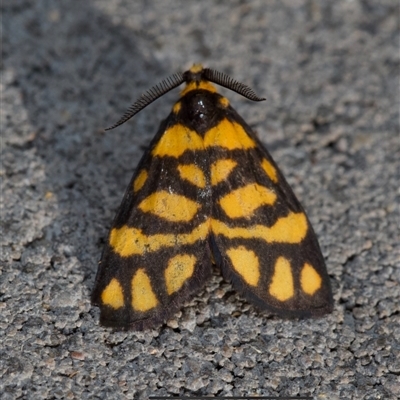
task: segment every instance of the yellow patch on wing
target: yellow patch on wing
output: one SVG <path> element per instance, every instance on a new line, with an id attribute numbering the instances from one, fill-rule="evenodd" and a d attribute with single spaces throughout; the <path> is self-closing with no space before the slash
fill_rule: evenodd
<path id="1" fill-rule="evenodd" d="M 235 248 L 229 248 L 226 252 L 231 261 L 234 268 L 248 284 L 253 286 L 257 286 L 260 277 L 259 262 L 258 258 L 255 253 L 251 250 L 246 249 L 243 245 Z"/>
<path id="2" fill-rule="evenodd" d="M 226 179 L 237 164 L 237 162 L 231 159 L 222 159 L 215 162 L 211 165 L 211 183 L 213 186 Z"/>
<path id="3" fill-rule="evenodd" d="M 148 177 L 148 174 L 146 170 L 142 170 L 136 178 L 133 185 L 133 189 L 135 193 L 139 191 L 144 185 Z"/>
<path id="4" fill-rule="evenodd" d="M 222 197 L 219 201 L 222 208 L 228 217 L 232 218 L 251 217 L 256 209 L 264 205 L 273 205 L 275 202 L 277 197 L 275 193 L 269 189 L 256 183 L 252 183 L 240 188 L 234 190 Z"/>
<path id="5" fill-rule="evenodd" d="M 116 253 L 122 257 L 128 257 L 134 255 L 144 255 L 148 252 L 153 252 L 163 248 L 187 245 L 192 244 L 200 240 L 205 240 L 209 232 L 209 223 L 208 221 L 201 224 L 191 231 L 192 232 L 181 234 L 164 234 L 146 235 L 139 229 L 126 226 L 112 229 L 109 240 L 109 244 Z"/>
<path id="6" fill-rule="evenodd" d="M 206 134 L 204 139 L 204 143 L 205 147 L 212 147 L 217 146 L 225 148 L 229 150 L 254 148 L 256 145 L 254 141 L 250 138 L 241 125 L 233 121 L 229 121 L 229 120 L 225 118 L 215 127 L 210 129 Z"/>
<path id="7" fill-rule="evenodd" d="M 170 259 L 167 267 L 164 274 L 168 294 L 170 295 L 174 293 L 180 289 L 183 285 L 193 274 L 196 261 L 196 257 L 194 255 L 185 254 L 181 255 L 178 255 Z"/>
<path id="8" fill-rule="evenodd" d="M 102 303 L 111 307 L 116 310 L 124 306 L 124 299 L 122 287 L 119 281 L 114 277 L 102 292 L 101 297 Z"/>
<path id="9" fill-rule="evenodd" d="M 138 208 L 144 212 L 148 212 L 166 220 L 173 222 L 188 222 L 194 217 L 201 206 L 197 203 L 181 195 L 170 193 L 166 191 L 158 191 L 148 196 L 139 204 Z"/>
<path id="10" fill-rule="evenodd" d="M 306 294 L 313 295 L 321 286 L 322 282 L 322 278 L 314 268 L 309 264 L 305 263 L 301 271 L 300 281 L 302 289 Z"/>
<path id="11" fill-rule="evenodd" d="M 303 240 L 307 233 L 308 227 L 307 220 L 304 213 L 295 213 L 291 212 L 285 217 L 279 218 L 273 226 L 269 227 L 262 225 L 253 225 L 245 228 L 235 227 L 231 227 L 220 221 L 219 220 L 211 219 L 211 228 L 214 234 L 218 235 L 219 234 L 231 239 L 237 238 L 254 239 L 261 239 L 268 243 L 287 243 L 294 244 L 299 243 Z"/>
<path id="12" fill-rule="evenodd" d="M 203 139 L 194 131 L 179 123 L 168 128 L 162 136 L 152 151 L 152 155 L 161 157 L 165 156 L 178 157 L 182 155 L 185 151 L 190 150 L 194 151 L 204 149 Z"/>
<path id="13" fill-rule="evenodd" d="M 293 297 L 294 293 L 294 288 L 293 277 L 289 260 L 283 257 L 279 257 L 275 264 L 273 277 L 271 282 L 269 286 L 269 293 L 274 297 L 280 301 L 285 301 Z"/>
<path id="14" fill-rule="evenodd" d="M 134 310 L 144 312 L 149 310 L 157 306 L 158 302 L 157 298 L 152 288 L 150 279 L 143 268 L 140 268 L 136 273 L 132 279 L 131 285 L 132 295 L 132 306 Z"/>
<path id="15" fill-rule="evenodd" d="M 217 91 L 216 89 L 210 82 L 206 81 L 199 81 L 201 82 L 195 81 L 193 81 L 188 83 L 184 89 L 183 89 L 180 94 L 182 98 L 184 96 L 191 91 L 196 90 L 202 89 L 208 91 L 212 93 L 216 93 Z"/>
<path id="16" fill-rule="evenodd" d="M 261 164 L 261 166 L 271 180 L 275 183 L 279 182 L 278 181 L 277 172 L 275 168 L 270 162 L 265 159 L 264 159 Z"/>
<path id="17" fill-rule="evenodd" d="M 200 188 L 204 188 L 206 185 L 206 179 L 203 172 L 197 165 L 193 164 L 189 164 L 185 165 L 179 165 L 178 168 L 179 173 L 182 179 L 184 179 L 190 182 Z"/>

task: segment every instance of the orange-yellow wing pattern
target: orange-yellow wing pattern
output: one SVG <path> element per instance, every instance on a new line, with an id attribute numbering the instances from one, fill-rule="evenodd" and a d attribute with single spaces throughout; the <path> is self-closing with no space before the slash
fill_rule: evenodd
<path id="1" fill-rule="evenodd" d="M 208 243 L 209 233 L 209 218 L 212 206 L 208 178 L 204 172 L 205 162 L 201 153 L 187 149 L 179 136 L 185 134 L 177 123 L 177 116 L 172 114 L 162 126 L 151 147 L 138 166 L 136 174 L 129 185 L 117 214 L 101 259 L 95 288 L 92 299 L 101 309 L 101 323 L 106 326 L 136 329 L 140 330 L 162 322 L 181 306 L 183 302 L 202 286 L 211 273 L 211 256 Z M 187 141 L 187 147 L 193 145 L 192 138 Z"/>
<path id="2" fill-rule="evenodd" d="M 249 127 L 229 105 L 220 123 L 211 130 L 210 141 L 215 144 L 210 147 L 209 155 L 211 164 L 212 202 L 213 206 L 211 222 L 212 248 L 215 262 L 221 267 L 223 275 L 247 299 L 262 308 L 266 308 L 279 314 L 288 316 L 303 317 L 323 315 L 333 310 L 330 285 L 324 261 L 315 234 L 305 213 L 288 184 L 269 154 L 254 135 Z"/>

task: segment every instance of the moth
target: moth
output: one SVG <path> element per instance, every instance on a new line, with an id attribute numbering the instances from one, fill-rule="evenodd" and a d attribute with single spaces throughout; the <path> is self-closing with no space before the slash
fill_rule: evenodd
<path id="1" fill-rule="evenodd" d="M 280 316 L 304 318 L 323 315 L 332 312 L 333 304 L 329 278 L 315 233 L 302 207 L 277 166 L 254 132 L 232 107 L 228 99 L 217 92 L 213 83 L 230 89 L 253 101 L 263 101 L 250 88 L 217 71 L 195 64 L 190 70 L 171 76 L 142 95 L 109 130 L 123 124 L 149 104 L 182 83 L 186 84 L 168 117 L 163 121 L 129 184 L 112 226 L 100 261 L 92 297 L 92 304 L 100 307 L 100 323 L 110 328 L 140 330 L 153 328 L 165 321 L 202 287 L 211 275 L 213 262 L 220 269 L 224 278 L 247 300 L 262 309 L 266 309 Z"/>

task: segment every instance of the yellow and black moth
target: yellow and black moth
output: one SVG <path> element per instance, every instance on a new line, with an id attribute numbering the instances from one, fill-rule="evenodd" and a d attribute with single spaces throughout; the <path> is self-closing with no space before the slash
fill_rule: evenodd
<path id="1" fill-rule="evenodd" d="M 164 321 L 182 306 L 185 301 L 202 288 L 211 273 L 213 262 L 221 269 L 223 275 L 244 298 L 259 307 L 287 317 L 303 317 L 320 316 L 332 311 L 333 303 L 329 279 L 322 254 L 316 236 L 304 211 L 276 164 L 248 125 L 230 105 L 229 101 L 217 92 L 212 83 L 228 88 L 254 101 L 262 101 L 250 88 L 214 70 L 195 65 L 189 71 L 172 76 L 141 96 L 111 129 L 119 126 L 156 99 L 177 86 L 187 83 L 170 114 L 162 123 L 148 150 L 141 160 L 125 194 L 112 226 L 101 259 L 92 296 L 92 303 L 100 307 L 100 324 L 110 327 L 141 330 L 154 327 Z"/>

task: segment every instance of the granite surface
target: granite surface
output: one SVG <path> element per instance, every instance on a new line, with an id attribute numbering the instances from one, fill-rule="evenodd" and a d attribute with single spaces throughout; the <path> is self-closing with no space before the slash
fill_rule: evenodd
<path id="1" fill-rule="evenodd" d="M 1 160 L 0 391 L 2 399 L 143 399 L 153 395 L 284 396 L 309 395 L 316 399 L 395 399 L 400 397 L 400 274 L 399 201 L 400 145 L 399 122 L 399 1 L 276 1 L 92 0 L 88 1 L 4 0 L 2 4 L 3 41 L 1 72 Z M 175 72 L 184 70 L 199 61 L 253 87 L 266 101 L 257 105 L 229 91 L 221 90 L 263 140 L 306 209 L 319 239 L 331 278 L 335 302 L 334 312 L 323 319 L 287 321 L 256 309 L 238 296 L 216 271 L 206 287 L 163 327 L 146 332 L 114 332 L 98 325 L 99 312 L 89 301 L 100 254 L 114 215 L 139 158 L 179 93 L 170 92 L 120 128 L 106 133 L 103 128 L 114 121 L 145 90 Z"/>

